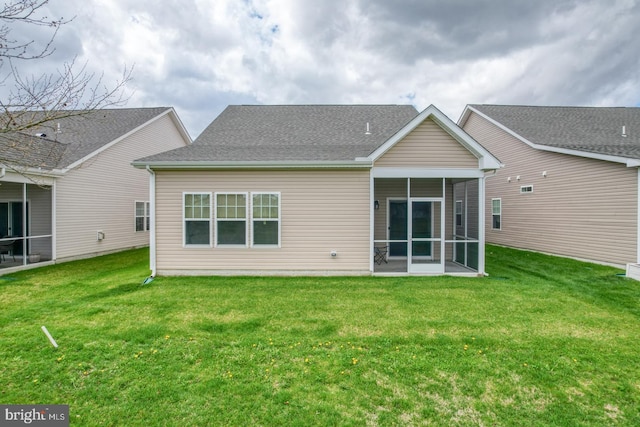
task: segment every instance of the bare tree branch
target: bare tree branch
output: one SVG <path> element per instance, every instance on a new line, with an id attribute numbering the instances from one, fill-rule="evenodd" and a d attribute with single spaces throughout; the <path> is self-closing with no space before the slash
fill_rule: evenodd
<path id="1" fill-rule="evenodd" d="M 5 3 L 3 7 L 0 11 L 0 43 L 0 58 L 27 59 L 39 59 L 48 56 L 54 52 L 52 45 L 59 29 L 63 25 L 71 21 L 63 18 L 57 19 L 52 19 L 44 15 L 39 15 L 43 8 L 48 4 L 49 0 L 19 0 L 8 3 Z M 49 27 L 53 28 L 53 32 L 45 46 L 34 53 L 29 53 L 29 48 L 34 45 L 34 40 L 24 41 L 19 41 L 11 38 L 11 33 L 15 25 L 21 25 L 23 24 L 28 25 Z"/>
<path id="2" fill-rule="evenodd" d="M 9 0 L 0 10 L 0 70 L 5 69 L 6 74 L 0 78 L 0 87 L 6 90 L 4 98 L 0 98 L 0 164 L 18 171 L 31 167 L 53 168 L 64 153 L 64 147 L 57 146 L 56 141 L 33 133 L 44 126 L 54 127 L 56 120 L 89 114 L 99 109 L 123 106 L 129 100 L 124 90 L 127 83 L 131 80 L 132 68 L 125 67 L 120 78 L 111 85 L 105 82 L 105 75 L 87 71 L 87 63 L 78 66 L 75 59 L 68 63 L 61 64 L 57 70 L 39 75 L 26 75 L 20 72 L 19 63 L 26 60 L 31 61 L 46 58 L 54 52 L 53 43 L 60 27 L 72 21 L 63 18 L 53 19 L 46 16 L 45 11 L 50 0 Z M 20 25 L 52 28 L 52 33 L 39 48 L 34 40 L 20 40 L 12 37 L 12 32 Z M 40 159 L 36 165 L 29 162 L 35 158 Z"/>

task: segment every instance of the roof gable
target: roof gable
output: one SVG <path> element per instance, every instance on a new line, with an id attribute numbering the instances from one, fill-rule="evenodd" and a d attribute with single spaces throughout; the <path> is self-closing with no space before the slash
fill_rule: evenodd
<path id="1" fill-rule="evenodd" d="M 468 105 L 459 121 L 462 127 L 471 113 L 476 113 L 530 146 L 537 149 L 636 165 L 640 159 L 640 108 L 632 107 L 563 107 L 492 105 Z"/>
<path id="2" fill-rule="evenodd" d="M 497 169 L 501 167 L 500 161 L 496 158 L 438 109 L 434 105 L 430 105 L 417 116 L 402 128 L 381 146 L 376 149 L 368 158 L 374 161 L 379 159 L 393 147 L 405 138 L 426 120 L 430 119 L 434 122 L 473 155 L 479 160 L 479 169 L 488 170 Z"/>

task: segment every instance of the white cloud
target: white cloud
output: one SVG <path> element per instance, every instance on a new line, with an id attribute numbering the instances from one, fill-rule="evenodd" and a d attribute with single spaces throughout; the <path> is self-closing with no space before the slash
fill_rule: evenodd
<path id="1" fill-rule="evenodd" d="M 194 137 L 229 103 L 414 103 L 419 109 L 434 104 L 455 120 L 467 103 L 498 103 L 588 105 L 636 105 L 640 99 L 640 67 L 634 35 L 640 24 L 640 8 L 635 0 L 540 0 L 536 2 L 481 0 L 438 1 L 434 0 L 406 0 L 398 3 L 384 0 L 326 0 L 319 2 L 292 0 L 193 0 L 189 1 L 125 0 L 50 0 L 54 16 L 77 16 L 58 34 L 58 52 L 32 69 L 41 71 L 76 55 L 98 73 L 105 72 L 105 81 L 116 81 L 125 65 L 135 65 L 130 106 L 174 105 Z"/>

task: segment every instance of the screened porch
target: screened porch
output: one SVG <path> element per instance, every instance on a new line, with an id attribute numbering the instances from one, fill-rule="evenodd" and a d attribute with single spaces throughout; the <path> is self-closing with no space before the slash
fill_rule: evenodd
<path id="1" fill-rule="evenodd" d="M 373 231 L 373 273 L 420 274 L 462 274 L 476 275 L 483 272 L 484 263 L 480 248 L 480 232 L 483 220 L 482 215 L 481 180 L 477 178 L 469 179 L 437 178 L 374 178 Z"/>
<path id="2" fill-rule="evenodd" d="M 10 182 L 2 180 L 0 184 L 0 270 L 15 269 L 33 264 L 46 262 L 53 259 L 52 216 L 52 192 L 49 186 L 23 182 Z"/>

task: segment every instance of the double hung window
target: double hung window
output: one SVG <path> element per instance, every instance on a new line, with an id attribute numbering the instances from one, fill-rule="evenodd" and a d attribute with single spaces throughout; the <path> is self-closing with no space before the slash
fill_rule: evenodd
<path id="1" fill-rule="evenodd" d="M 238 245 L 247 246 L 247 193 L 216 193 L 216 245 Z"/>
<path id="2" fill-rule="evenodd" d="M 137 232 L 150 230 L 150 206 L 149 202 L 141 201 L 135 201 L 135 231 Z"/>
<path id="3" fill-rule="evenodd" d="M 278 246 L 280 239 L 280 195 L 277 193 L 252 193 L 252 246 L 258 246 L 265 245 Z"/>
<path id="4" fill-rule="evenodd" d="M 497 198 L 496 199 L 492 199 L 492 229 L 497 230 L 501 230 L 501 199 Z"/>
<path id="5" fill-rule="evenodd" d="M 184 193 L 184 245 L 210 245 L 211 227 L 211 193 Z"/>
<path id="6" fill-rule="evenodd" d="M 224 192 L 217 193 L 184 193 L 183 221 L 184 225 L 184 246 L 211 245 L 211 235 L 216 246 L 255 247 L 280 247 L 281 218 L 280 205 L 280 193 L 273 192 L 238 193 Z"/>

